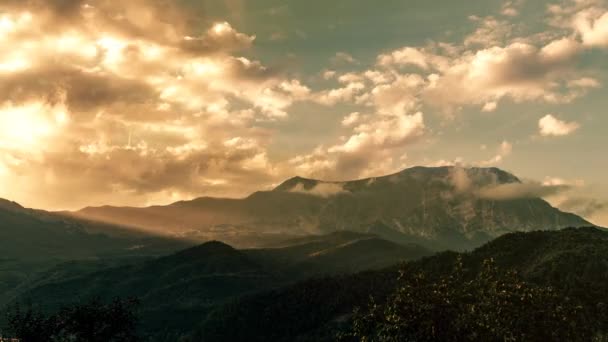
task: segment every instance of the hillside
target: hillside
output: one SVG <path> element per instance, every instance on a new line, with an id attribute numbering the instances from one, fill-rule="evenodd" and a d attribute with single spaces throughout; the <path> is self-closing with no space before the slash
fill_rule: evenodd
<path id="1" fill-rule="evenodd" d="M 382 239 L 375 235 L 343 231 L 320 236 L 311 236 L 303 238 L 292 239 L 279 243 L 282 247 L 244 250 L 246 254 L 259 263 L 271 268 L 275 272 L 293 279 L 303 279 L 313 276 L 339 274 L 348 274 L 366 270 L 379 269 L 393 265 L 399 261 L 412 260 L 433 254 L 430 250 L 415 244 L 399 244 Z"/>
<path id="2" fill-rule="evenodd" d="M 146 233 L 134 233 L 117 226 L 71 218 L 67 218 L 43 211 L 28 209 L 16 203 L 4 200 L 0 200 L 0 271 L 0 306 L 28 287 L 30 282 L 40 274 L 57 264 L 69 261 L 82 261 L 88 268 L 99 269 L 109 265 L 120 264 L 128 259 L 162 255 L 192 245 L 188 242 Z"/>
<path id="3" fill-rule="evenodd" d="M 23 259 L 46 259 L 51 258 L 72 259 L 135 254 L 155 255 L 182 248 L 188 245 L 186 241 L 159 236 L 154 234 L 133 232 L 124 227 L 67 217 L 53 213 L 25 208 L 17 203 L 0 199 L 0 248 L 3 258 L 8 259 L 14 258 Z"/>
<path id="4" fill-rule="evenodd" d="M 334 341 L 337 333 L 350 325 L 349 318 L 356 307 L 365 308 L 369 305 L 369 296 L 374 297 L 376 303 L 382 304 L 400 282 L 398 268 L 390 268 L 385 270 L 304 282 L 287 287 L 244 298 L 213 313 L 194 334 L 193 340 L 268 341 Z M 608 314 L 605 309 L 608 297 L 608 232 L 597 228 L 579 228 L 553 232 L 539 231 L 524 233 L 512 233 L 499 238 L 470 253 L 447 252 L 405 264 L 399 271 L 411 275 L 423 273 L 433 279 L 452 273 L 459 257 L 463 265 L 461 279 L 478 279 L 484 261 L 493 259 L 500 275 L 514 269 L 524 279 L 540 286 L 550 286 L 559 291 L 561 298 L 569 297 L 583 304 L 588 311 L 598 319 Z M 228 328 L 237 321 L 239 330 Z M 604 329 L 608 329 L 603 319 Z"/>
<path id="5" fill-rule="evenodd" d="M 63 279 L 53 276 L 59 269 L 37 281 L 37 285 L 20 297 L 20 301 L 30 301 L 47 310 L 53 310 L 63 305 L 99 297 L 103 299 L 138 297 L 142 303 L 143 330 L 159 339 L 170 341 L 202 320 L 213 309 L 237 297 L 279 287 L 300 280 L 312 277 L 342 274 L 370 269 L 383 268 L 404 261 L 419 258 L 431 254 L 427 249 L 413 245 L 403 246 L 382 240 L 372 235 L 347 232 L 342 232 L 323 236 L 308 237 L 308 241 L 286 242 L 295 244 L 282 247 L 251 250 L 237 250 L 221 242 L 210 242 L 160 258 L 94 272 L 88 272 L 81 276 L 70 272 L 63 272 L 67 277 Z"/>
<path id="6" fill-rule="evenodd" d="M 218 239 L 240 247 L 253 247 L 275 242 L 287 236 L 300 236 L 346 230 L 374 233 L 392 241 L 419 243 L 436 250 L 453 249 L 471 249 L 505 233 L 538 229 L 553 230 L 568 227 L 589 226 L 588 222 L 578 216 L 560 211 L 531 192 L 509 197 L 492 195 L 503 186 L 526 187 L 516 176 L 495 168 L 415 167 L 387 176 L 353 181 L 331 182 L 296 177 L 286 181 L 271 191 L 257 192 L 243 199 L 202 198 L 167 205 L 144 208 L 101 207 L 84 209 L 69 215 L 117 224 L 128 225 L 156 233 L 177 236 L 185 236 L 200 240 Z"/>

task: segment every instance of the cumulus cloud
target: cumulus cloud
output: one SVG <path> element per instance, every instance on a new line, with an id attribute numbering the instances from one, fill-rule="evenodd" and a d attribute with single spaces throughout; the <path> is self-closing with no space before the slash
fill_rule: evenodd
<path id="1" fill-rule="evenodd" d="M 405 158 L 394 158 L 394 151 L 402 151 L 403 148 L 416 141 L 425 133 L 424 115 L 420 112 L 413 114 L 383 115 L 379 114 L 366 116 L 364 121 L 353 127 L 351 135 L 343 138 L 341 142 L 329 147 L 318 146 L 312 153 L 291 158 L 290 162 L 299 173 L 322 178 L 353 178 L 385 174 L 403 167 Z"/>
<path id="2" fill-rule="evenodd" d="M 492 112 L 496 110 L 498 106 L 497 102 L 491 101 L 493 102 L 488 102 L 484 104 L 482 108 L 482 112 Z"/>
<path id="3" fill-rule="evenodd" d="M 502 9 L 503 17 L 470 17 L 478 26 L 459 43 L 430 42 L 423 46 L 407 46 L 378 55 L 376 65 L 366 70 L 339 74 L 332 72 L 327 78 L 339 81 L 340 87 L 312 94 L 317 102 L 331 106 L 341 103 L 366 106 L 372 114 L 364 116 L 348 116 L 343 119 L 343 127 L 353 127 L 353 132 L 343 136 L 341 143 L 319 146 L 311 153 L 293 158 L 292 162 L 304 172 L 331 174 L 330 169 L 337 174 L 349 167 L 360 170 L 355 175 L 367 174 L 366 164 L 377 163 L 378 157 L 361 158 L 362 152 L 373 146 L 375 155 L 391 161 L 382 163 L 387 170 L 399 163 L 397 155 L 406 152 L 401 149 L 416 139 L 405 139 L 406 143 L 391 144 L 391 128 L 397 117 L 405 118 L 427 109 L 438 109 L 452 117 L 466 106 L 478 106 L 482 112 L 494 112 L 502 102 L 522 102 L 569 103 L 586 94 L 589 89 L 600 87 L 600 82 L 581 69 L 579 62 L 590 47 L 575 32 L 571 22 L 561 27 L 564 31 L 546 32 L 528 36 L 518 36 L 521 30 L 505 18 L 518 15 L 524 1 L 506 1 Z M 478 165 L 497 165 L 512 153 L 513 145 L 505 140 L 491 158 L 477 162 Z M 583 9 L 578 7 L 563 16 L 571 19 Z M 415 131 L 423 131 L 423 126 L 419 125 Z M 354 125 L 355 119 L 362 121 L 366 121 Z M 421 134 L 407 134 L 410 138 Z"/>
<path id="4" fill-rule="evenodd" d="M 588 8 L 576 14 L 573 25 L 580 35 L 584 44 L 590 46 L 608 47 L 608 10 L 605 10 L 597 8 Z"/>
<path id="5" fill-rule="evenodd" d="M 573 61 L 580 51 L 578 43 L 567 38 L 563 38 L 549 43 L 540 48 L 527 43 L 518 42 L 502 47 L 498 46 L 482 49 L 453 60 L 448 67 L 437 73 L 431 75 L 429 84 L 424 94 L 427 102 L 440 107 L 447 111 L 459 106 L 476 104 L 485 106 L 489 103 L 494 103 L 504 98 L 509 98 L 516 102 L 539 100 L 553 103 L 568 102 L 579 93 L 560 93 L 560 85 L 566 84 L 572 71 Z"/>
<path id="6" fill-rule="evenodd" d="M 379 55 L 375 66 L 357 75 L 373 84 L 358 89 L 357 103 L 370 104 L 382 89 L 390 89 L 409 99 L 408 103 L 422 104 L 439 109 L 448 114 L 454 114 L 466 106 L 480 106 L 483 112 L 494 112 L 503 98 L 518 103 L 526 102 L 569 103 L 586 94 L 588 90 L 600 86 L 600 82 L 588 75 L 579 62 L 592 46 L 601 46 L 606 11 L 595 5 L 580 5 L 591 1 L 579 2 L 572 8 L 552 10 L 559 13 L 561 23 L 553 23 L 564 31 L 544 32 L 527 36 L 518 36 L 519 31 L 509 20 L 495 17 L 469 17 L 478 26 L 459 43 L 430 42 L 423 46 L 407 46 Z M 504 4 L 503 10 L 507 16 L 515 15 L 518 8 L 522 7 L 523 1 L 509 1 Z M 397 85 L 401 80 L 419 78 L 416 91 L 409 87 L 401 88 Z"/>
<path id="7" fill-rule="evenodd" d="M 307 99 L 311 90 L 298 80 L 290 78 L 259 61 L 238 55 L 252 47 L 256 36 L 241 33 L 229 23 L 220 21 L 201 31 L 202 23 L 197 17 L 172 2 L 134 0 L 121 2 L 103 0 L 89 1 L 2 1 L 0 7 L 0 196 L 13 198 L 33 206 L 52 208 L 67 208 L 95 204 L 145 204 L 175 200 L 201 195 L 244 195 L 255 188 L 254 184 L 272 182 L 281 172 L 268 158 L 267 147 L 270 142 L 270 132 L 256 123 L 284 119 L 291 104 Z"/>
<path id="8" fill-rule="evenodd" d="M 538 124 L 539 126 L 539 131 L 542 136 L 563 136 L 568 135 L 580 128 L 580 124 L 573 122 L 566 122 L 558 119 L 552 115 L 548 114 L 539 120 Z"/>
<path id="9" fill-rule="evenodd" d="M 359 122 L 361 115 L 359 112 L 354 112 L 344 117 L 344 119 L 342 121 L 342 125 L 345 126 L 351 126 Z"/>
<path id="10" fill-rule="evenodd" d="M 421 135 L 424 128 L 423 114 L 419 112 L 412 115 L 406 115 L 388 116 L 384 118 L 359 125 L 354 130 L 354 134 L 349 137 L 343 144 L 336 145 L 329 149 L 329 152 L 335 152 L 358 153 L 362 151 L 368 151 L 372 148 L 388 148 L 405 144 Z"/>
<path id="11" fill-rule="evenodd" d="M 504 19 L 517 15 L 523 1 L 507 1 L 495 17 L 470 17 L 476 27 L 458 43 L 429 42 L 422 46 L 409 45 L 378 55 L 373 65 L 364 70 L 353 56 L 341 51 L 332 59 L 339 71 L 325 70 L 318 78 L 324 87 L 311 89 L 307 84 L 253 57 L 250 50 L 257 38 L 222 20 L 212 24 L 181 8 L 177 2 L 139 0 L 127 1 L 6 0 L 0 2 L 0 196 L 10 196 L 36 206 L 63 208 L 86 204 L 149 204 L 200 195 L 243 195 L 293 172 L 340 179 L 386 173 L 405 167 L 408 147 L 422 138 L 427 130 L 428 112 L 436 109 L 453 115 L 466 106 L 476 106 L 484 112 L 494 112 L 502 103 L 535 101 L 553 103 L 567 103 L 602 85 L 600 80 L 581 70 L 579 61 L 589 50 L 605 48 L 606 9 L 601 1 L 589 0 L 562 3 L 549 8 L 551 24 L 560 28 L 556 32 L 520 37 L 518 29 Z M 312 150 L 277 162 L 270 151 L 276 122 L 288 119 L 291 106 L 304 100 L 327 106 L 344 105 L 340 136 L 321 143 Z M 551 116 L 538 124 L 542 135 L 565 135 L 579 127 Z M 505 141 L 484 165 L 499 163 L 511 153 L 512 145 Z"/>
<path id="12" fill-rule="evenodd" d="M 355 82 L 350 82 L 343 86 L 339 88 L 332 89 L 319 92 L 316 94 L 314 96 L 315 101 L 322 104 L 332 106 L 338 103 L 345 102 L 352 102 L 355 98 L 358 95 L 365 89 L 365 85 L 361 82 L 353 81 Z"/>
<path id="13" fill-rule="evenodd" d="M 429 59 L 430 55 L 423 51 L 419 49 L 412 47 L 406 47 L 394 51 L 389 54 L 383 54 L 378 57 L 378 64 L 382 66 L 388 66 L 399 65 L 404 66 L 411 65 L 416 66 L 422 69 L 428 69 L 432 63 Z"/>
<path id="14" fill-rule="evenodd" d="M 493 17 L 480 18 L 473 16 L 470 19 L 479 24 L 478 28 L 464 39 L 464 46 L 476 46 L 489 47 L 497 45 L 501 45 L 511 36 L 513 29 L 513 25 L 507 21 L 503 20 L 499 20 Z M 514 14 L 513 7 L 508 7 L 503 10 L 510 14 Z"/>
<path id="15" fill-rule="evenodd" d="M 519 15 L 520 13 L 520 9 L 524 3 L 526 1 L 522 0 L 511 0 L 503 3 L 501 10 L 501 14 L 508 17 L 515 17 Z"/>
<path id="16" fill-rule="evenodd" d="M 511 154 L 513 150 L 513 146 L 510 142 L 506 141 L 503 141 L 499 146 L 497 152 L 497 154 L 493 157 L 487 160 L 480 162 L 479 164 L 483 166 L 494 166 L 501 163 L 507 156 L 511 155 Z"/>

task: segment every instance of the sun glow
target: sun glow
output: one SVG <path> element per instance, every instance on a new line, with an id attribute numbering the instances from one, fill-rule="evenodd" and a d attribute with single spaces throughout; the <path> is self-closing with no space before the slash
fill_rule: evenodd
<path id="1" fill-rule="evenodd" d="M 29 24 L 30 24 L 33 18 L 32 14 L 28 12 L 24 12 L 18 15 L 4 14 L 0 15 L 0 39 L 4 38 L 8 35 L 23 28 Z"/>
<path id="2" fill-rule="evenodd" d="M 69 119 L 68 112 L 63 104 L 50 105 L 46 103 L 37 101 L 25 104 L 19 106 L 15 106 L 9 103 L 0 108 L 0 148 L 7 148 L 13 150 L 28 150 L 32 148 L 38 147 L 48 138 L 57 133 L 60 128 L 68 123 Z"/>
<path id="3" fill-rule="evenodd" d="M 231 25 L 227 22 L 223 22 L 219 23 L 216 23 L 212 28 L 212 30 L 215 34 L 220 35 L 230 32 L 232 29 Z"/>

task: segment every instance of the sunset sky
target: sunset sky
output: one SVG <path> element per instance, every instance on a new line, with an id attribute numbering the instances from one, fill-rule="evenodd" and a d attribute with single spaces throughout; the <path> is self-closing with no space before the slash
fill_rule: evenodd
<path id="1" fill-rule="evenodd" d="M 608 76 L 608 0 L 474 0 L 468 1 L 370 0 L 214 0 L 165 1 L 147 0 L 0 0 L 0 196 L 30 207 L 58 210 L 105 204 L 143 206 L 203 196 L 237 197 L 270 187 L 293 175 L 339 180 L 383 175 L 416 165 L 498 166 L 528 180 L 547 185 L 564 185 L 563 191 L 546 198 L 553 204 L 591 219 L 594 223 L 608 225 L 608 133 Z"/>

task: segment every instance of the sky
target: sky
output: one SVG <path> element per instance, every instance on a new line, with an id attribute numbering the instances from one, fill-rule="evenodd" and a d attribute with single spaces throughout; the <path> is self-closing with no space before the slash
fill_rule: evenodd
<path id="1" fill-rule="evenodd" d="M 30 207 L 56 210 L 98 205 L 147 206 L 203 196 L 241 197 L 255 191 L 269 189 L 293 175 L 339 181 L 381 175 L 418 165 L 497 166 L 541 187 L 560 187 L 545 198 L 560 208 L 580 214 L 594 222 L 608 226 L 607 146 L 608 0 L 477 0 L 459 1 L 385 0 L 378 2 L 363 0 L 302 1 L 292 0 L 170 0 L 0 0 L 0 196 Z"/>

